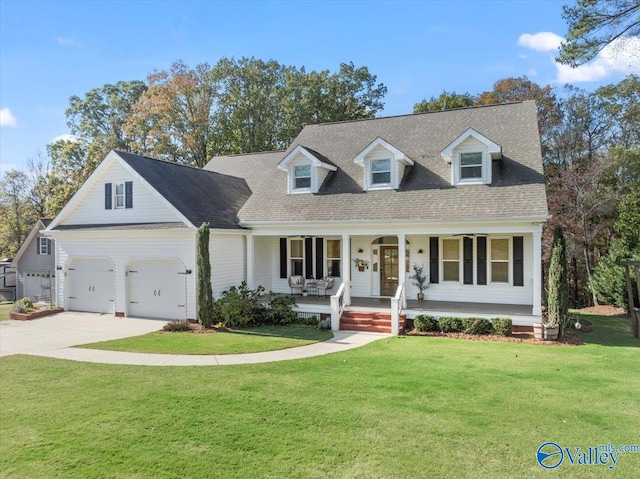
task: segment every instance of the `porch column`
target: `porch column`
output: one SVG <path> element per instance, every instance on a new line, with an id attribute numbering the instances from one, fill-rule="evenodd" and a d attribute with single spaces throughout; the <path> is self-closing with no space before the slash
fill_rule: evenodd
<path id="1" fill-rule="evenodd" d="M 250 234 L 246 236 L 246 279 L 247 285 L 249 289 L 254 289 L 254 235 Z"/>
<path id="2" fill-rule="evenodd" d="M 542 315 L 541 307 L 542 299 L 542 268 L 541 264 L 542 248 L 542 224 L 533 233 L 533 299 L 533 306 L 532 315 Z"/>
<path id="3" fill-rule="evenodd" d="M 405 285 L 406 277 L 406 235 L 403 233 L 398 233 L 398 259 L 399 263 L 398 267 L 399 285 Z M 406 309 L 406 302 L 403 301 L 402 307 Z M 403 296 L 406 298 L 406 288 Z"/>
<path id="4" fill-rule="evenodd" d="M 344 299 L 344 305 L 351 305 L 350 294 L 350 277 L 351 265 L 350 246 L 350 236 L 347 234 L 343 234 L 341 244 L 342 242 L 342 280 L 345 284 Z"/>

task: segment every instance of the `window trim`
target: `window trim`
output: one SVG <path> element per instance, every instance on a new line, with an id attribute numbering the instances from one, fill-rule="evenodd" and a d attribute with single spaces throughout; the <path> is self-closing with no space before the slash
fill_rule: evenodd
<path id="1" fill-rule="evenodd" d="M 488 282 L 487 280 L 488 285 L 494 284 L 497 285 L 507 285 L 512 286 L 513 280 L 512 270 L 513 268 L 513 245 L 512 236 L 490 236 L 489 241 L 487 254 Z M 492 247 L 494 240 L 507 240 L 507 248 L 508 256 L 507 260 L 494 260 L 492 255 L 493 251 Z M 493 276 L 493 262 L 500 263 L 507 263 L 507 281 L 494 281 Z"/>
<path id="2" fill-rule="evenodd" d="M 314 175 L 313 166 L 311 163 L 302 163 L 293 165 L 292 183 L 292 192 L 307 192 L 311 191 L 313 183 L 313 173 Z M 309 172 L 308 176 L 299 176 L 295 173 L 298 168 L 303 168 L 305 167 L 309 168 Z M 308 178 L 309 180 L 309 186 L 299 187 L 297 185 L 297 179 L 305 179 Z"/>
<path id="3" fill-rule="evenodd" d="M 393 183 L 393 173 L 392 158 L 376 158 L 369 161 L 370 170 L 369 173 L 369 178 L 370 188 L 372 189 L 390 187 Z M 389 177 L 389 181 L 385 182 L 378 182 L 374 181 L 374 175 L 377 174 L 382 174 L 388 173 Z M 387 162 L 388 166 L 387 170 L 378 171 L 374 171 L 374 163 Z"/>
<path id="4" fill-rule="evenodd" d="M 481 181 L 483 179 L 485 167 L 483 155 L 482 151 L 461 151 L 459 154 L 460 158 L 459 167 L 459 181 L 464 183 Z M 463 165 L 463 155 L 476 155 L 480 154 L 480 161 L 479 165 L 474 164 L 472 165 Z M 463 173 L 464 169 L 479 168 L 480 168 L 480 175 L 466 178 L 463 178 Z"/>

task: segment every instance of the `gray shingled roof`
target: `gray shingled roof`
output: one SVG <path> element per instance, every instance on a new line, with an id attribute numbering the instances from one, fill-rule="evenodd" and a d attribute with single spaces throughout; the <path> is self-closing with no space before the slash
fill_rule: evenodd
<path id="1" fill-rule="evenodd" d="M 240 209 L 251 195 L 251 190 L 244 179 L 225 175 L 120 151 L 115 152 L 155 189 L 159 193 L 194 225 L 198 227 L 204 222 L 208 222 L 211 228 L 231 229 L 240 228 L 238 224 L 238 213 Z"/>
<path id="2" fill-rule="evenodd" d="M 204 169 L 246 179 L 253 193 L 240 210 L 239 217 L 243 224 L 266 221 L 285 222 L 291 221 L 356 220 L 386 221 L 393 220 L 418 221 L 546 216 L 548 212 L 535 104 L 531 101 L 367 120 L 305 126 L 288 151 L 246 155 L 214 157 Z M 450 183 L 451 167 L 439 153 L 470 127 L 502 147 L 503 160 L 494 161 L 492 185 L 469 185 L 453 187 Z M 377 137 L 381 137 L 415 161 L 415 166 L 407 168 L 399 190 L 363 192 L 364 171 L 353 159 Z M 277 169 L 277 165 L 295 145 L 300 145 L 319 154 L 338 167 L 338 171 L 329 174 L 317 194 L 287 194 L 287 173 Z"/>

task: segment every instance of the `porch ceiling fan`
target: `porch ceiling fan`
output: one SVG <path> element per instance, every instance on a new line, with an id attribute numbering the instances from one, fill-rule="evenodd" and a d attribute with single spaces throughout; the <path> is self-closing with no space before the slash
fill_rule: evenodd
<path id="1" fill-rule="evenodd" d="M 467 234 L 455 234 L 452 236 L 474 237 L 487 237 L 488 235 L 489 234 L 479 233 L 471 233 Z"/>

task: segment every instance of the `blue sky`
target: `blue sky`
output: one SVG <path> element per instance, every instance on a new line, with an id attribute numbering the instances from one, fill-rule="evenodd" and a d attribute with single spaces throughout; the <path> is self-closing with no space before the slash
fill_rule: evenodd
<path id="1" fill-rule="evenodd" d="M 445 90 L 475 94 L 490 89 L 495 81 L 504 77 L 526 75 L 541 85 L 570 83 L 590 90 L 604 84 L 618 81 L 627 73 L 640 71 L 629 55 L 613 58 L 605 53 L 578 71 L 560 67 L 552 61 L 567 27 L 561 17 L 562 1 L 454 1 L 402 2 L 343 1 L 253 2 L 191 1 L 26 1 L 0 0 L 0 171 L 24 167 L 27 158 L 46 151 L 46 145 L 56 138 L 69 133 L 64 112 L 72 95 L 83 96 L 88 90 L 121 80 L 145 79 L 152 70 L 168 69 L 172 62 L 181 59 L 191 66 L 205 62 L 213 64 L 223 56 L 253 56 L 309 69 L 337 71 L 340 63 L 352 61 L 358 66 L 366 65 L 388 88 L 383 116 L 410 113 L 415 103 Z M 640 51 L 640 40 L 625 47 Z"/>

